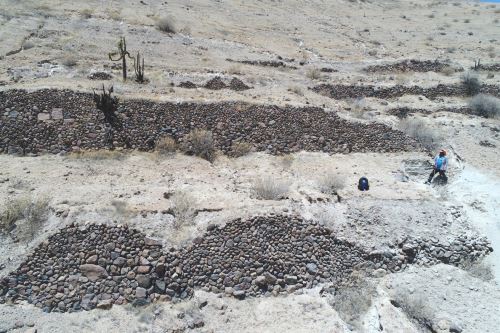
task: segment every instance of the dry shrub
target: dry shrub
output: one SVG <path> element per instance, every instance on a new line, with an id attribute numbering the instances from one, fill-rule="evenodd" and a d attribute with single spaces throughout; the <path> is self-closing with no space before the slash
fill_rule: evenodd
<path id="1" fill-rule="evenodd" d="M 284 169 L 290 169 L 293 164 L 295 160 L 295 156 L 290 154 L 286 154 L 288 155 L 283 155 L 281 158 L 281 163 Z"/>
<path id="2" fill-rule="evenodd" d="M 367 281 L 361 273 L 355 271 L 351 274 L 352 280 L 351 285 L 341 286 L 336 290 L 334 298 L 331 305 L 343 320 L 352 325 L 359 328 L 360 324 L 359 320 L 370 307 L 372 303 L 372 299 L 376 291 L 375 287 Z"/>
<path id="3" fill-rule="evenodd" d="M 279 200 L 285 197 L 288 192 L 289 188 L 289 183 L 285 181 L 276 179 L 269 176 L 262 178 L 258 179 L 254 184 L 253 189 L 258 198 L 264 200 Z"/>
<path id="4" fill-rule="evenodd" d="M 298 86 L 294 85 L 296 86 L 292 86 L 288 88 L 288 91 L 290 91 L 296 94 L 296 95 L 303 96 L 304 94 L 303 89 L 299 86 Z"/>
<path id="5" fill-rule="evenodd" d="M 233 64 L 235 65 L 231 65 L 227 70 L 227 73 L 233 75 L 242 75 L 241 66 L 242 65 L 237 64 Z"/>
<path id="6" fill-rule="evenodd" d="M 445 66 L 441 71 L 442 74 L 446 76 L 450 76 L 454 74 L 456 72 L 454 68 L 450 66 Z"/>
<path id="7" fill-rule="evenodd" d="M 96 150 L 84 151 L 74 152 L 68 155 L 71 158 L 86 160 L 112 160 L 110 159 L 119 160 L 125 158 L 126 155 L 116 150 L 107 150 L 104 149 L 100 150 Z"/>
<path id="8" fill-rule="evenodd" d="M 436 150 L 442 143 L 443 138 L 440 137 L 437 133 L 427 126 L 425 122 L 422 119 L 410 118 L 400 120 L 399 127 L 400 130 L 416 140 L 426 148 L 429 150 Z"/>
<path id="9" fill-rule="evenodd" d="M 94 12 L 94 10 L 89 8 L 85 8 L 87 9 L 83 9 L 80 13 L 83 18 L 87 19 L 91 18 Z"/>
<path id="10" fill-rule="evenodd" d="M 314 80 L 316 80 L 321 78 L 321 73 L 319 69 L 315 68 L 310 68 L 306 71 L 306 75 L 309 79 Z"/>
<path id="11" fill-rule="evenodd" d="M 494 278 L 494 274 L 491 265 L 490 265 L 483 261 L 485 260 L 477 261 L 465 260 L 467 261 L 462 261 L 459 265 L 460 268 L 466 271 L 471 275 L 484 281 L 490 281 Z"/>
<path id="12" fill-rule="evenodd" d="M 500 99 L 490 95 L 480 94 L 474 96 L 469 103 L 469 107 L 473 110 L 479 115 L 486 118 L 496 118 L 500 117 Z"/>
<path id="13" fill-rule="evenodd" d="M 77 65 L 77 60 L 74 56 L 68 55 L 69 56 L 65 56 L 61 61 L 62 65 L 66 66 L 67 67 L 73 67 Z"/>
<path id="14" fill-rule="evenodd" d="M 363 119 L 365 118 L 365 114 L 367 110 L 366 106 L 366 102 L 364 98 L 357 98 L 352 101 L 351 109 L 351 113 L 353 117 Z"/>
<path id="15" fill-rule="evenodd" d="M 13 235 L 24 240 L 32 239 L 35 235 L 42 227 L 47 217 L 49 210 L 49 199 L 46 197 L 38 197 L 38 198 L 28 196 L 19 198 L 8 200 L 2 213 L 0 216 L 0 231 L 3 233 L 14 233 Z"/>
<path id="16" fill-rule="evenodd" d="M 406 315 L 410 318 L 422 324 L 425 324 L 431 322 L 434 316 L 434 312 L 429 306 L 424 295 L 417 293 L 401 292 L 396 295 L 395 300 L 391 301 L 394 305 L 401 308 Z"/>
<path id="17" fill-rule="evenodd" d="M 317 182 L 319 188 L 321 192 L 328 194 L 337 194 L 339 190 L 343 189 L 345 186 L 345 178 L 338 174 L 333 172 L 329 172 L 319 177 Z"/>
<path id="18" fill-rule="evenodd" d="M 185 136 L 182 146 L 182 150 L 187 154 L 194 155 L 202 158 L 208 161 L 213 162 L 216 156 L 215 146 L 212 132 L 207 130 L 195 129 Z"/>
<path id="19" fill-rule="evenodd" d="M 232 157 L 239 157 L 244 156 L 248 154 L 252 151 L 253 147 L 253 145 L 249 143 L 243 142 L 237 142 L 232 144 L 231 153 Z"/>
<path id="20" fill-rule="evenodd" d="M 174 227 L 179 228 L 183 226 L 189 225 L 193 223 L 193 214 L 194 216 L 196 202 L 189 192 L 185 191 L 178 191 L 172 196 L 172 200 L 171 209 L 175 217 Z"/>
<path id="21" fill-rule="evenodd" d="M 161 155 L 171 155 L 175 153 L 177 149 L 177 145 L 174 139 L 168 136 L 167 136 L 160 138 L 157 142 L 155 146 L 155 150 Z"/>
<path id="22" fill-rule="evenodd" d="M 466 72 L 462 77 L 462 83 L 463 85 L 466 89 L 466 91 L 469 96 L 473 96 L 479 93 L 481 88 L 481 84 L 477 76 L 469 72 Z"/>
<path id="23" fill-rule="evenodd" d="M 157 20 L 156 25 L 157 29 L 163 32 L 168 33 L 176 33 L 176 30 L 173 18 L 170 16 L 166 17 L 162 17 Z"/>

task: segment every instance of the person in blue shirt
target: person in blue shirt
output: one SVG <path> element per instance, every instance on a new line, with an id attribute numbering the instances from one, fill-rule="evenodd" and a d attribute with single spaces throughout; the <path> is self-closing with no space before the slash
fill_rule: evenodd
<path id="1" fill-rule="evenodd" d="M 448 159 L 446 156 L 446 152 L 443 148 L 439 153 L 434 159 L 434 164 L 433 169 L 426 183 L 426 184 L 430 184 L 431 183 L 434 176 L 435 176 L 437 172 L 441 178 L 444 182 L 445 184 L 447 181 L 447 177 L 445 173 L 447 169 L 448 163 Z"/>

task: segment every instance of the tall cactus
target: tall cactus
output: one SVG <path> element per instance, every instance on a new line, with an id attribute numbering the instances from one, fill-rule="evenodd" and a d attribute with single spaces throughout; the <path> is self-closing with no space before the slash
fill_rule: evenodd
<path id="1" fill-rule="evenodd" d="M 136 81 L 140 83 L 143 83 L 145 78 L 144 77 L 144 58 L 141 58 L 140 53 L 138 52 L 136 57 L 134 60 L 134 66 L 136 78 Z M 142 59 L 142 64 L 141 62 Z"/>
<path id="2" fill-rule="evenodd" d="M 136 60 L 132 57 L 131 57 L 129 52 L 127 51 L 125 37 L 121 37 L 119 42 L 118 43 L 118 47 L 119 51 L 117 52 L 112 52 L 108 54 L 110 60 L 113 61 L 118 61 L 122 60 L 122 62 L 123 80 L 126 81 L 127 77 L 126 57 Z M 120 56 L 118 58 L 114 59 L 112 58 L 116 56 Z"/>

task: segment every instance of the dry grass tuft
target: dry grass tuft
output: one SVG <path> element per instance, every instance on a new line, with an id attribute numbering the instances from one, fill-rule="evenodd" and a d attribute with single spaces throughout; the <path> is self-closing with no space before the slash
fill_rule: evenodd
<path id="1" fill-rule="evenodd" d="M 249 143 L 243 142 L 236 142 L 232 144 L 231 153 L 232 157 L 241 157 L 246 155 L 250 153 L 253 149 L 253 145 Z"/>
<path id="2" fill-rule="evenodd" d="M 462 77 L 462 83 L 466 89 L 466 91 L 469 96 L 473 96 L 479 93 L 481 88 L 481 84 L 477 76 L 469 72 L 466 72 Z"/>
<path id="3" fill-rule="evenodd" d="M 262 178 L 258 179 L 254 184 L 253 189 L 258 198 L 264 200 L 279 200 L 284 198 L 289 190 L 289 183 L 281 180 L 278 180 L 269 176 Z"/>
<path id="4" fill-rule="evenodd" d="M 177 145 L 174 139 L 168 136 L 167 136 L 160 138 L 157 142 L 155 147 L 155 151 L 161 155 L 174 155 L 177 149 Z"/>
<path id="5" fill-rule="evenodd" d="M 500 99 L 490 95 L 480 94 L 474 96 L 469 103 L 469 107 L 473 110 L 479 115 L 486 118 L 496 118 L 500 117 Z"/>
<path id="6" fill-rule="evenodd" d="M 405 118 L 400 121 L 399 126 L 400 130 L 416 140 L 421 144 L 427 149 L 433 151 L 443 144 L 442 142 L 443 140 L 436 132 L 427 126 L 425 122 L 421 119 L 413 118 Z"/>
<path id="7" fill-rule="evenodd" d="M 183 226 L 187 226 L 193 224 L 193 218 L 195 210 L 196 201 L 194 197 L 192 197 L 190 193 L 186 191 L 180 191 L 175 193 L 172 197 L 172 201 L 171 208 L 173 213 L 175 217 L 174 228 L 178 229 Z"/>
<path id="8" fill-rule="evenodd" d="M 494 274 L 491 265 L 483 261 L 485 260 L 477 261 L 472 261 L 468 260 L 460 263 L 459 267 L 467 272 L 471 275 L 484 281 L 490 281 L 494 279 Z"/>
<path id="9" fill-rule="evenodd" d="M 328 172 L 320 177 L 317 182 L 319 187 L 320 191 L 326 194 L 337 194 L 339 190 L 343 189 L 345 186 L 345 180 L 342 176 L 337 173 L 332 172 Z"/>
<path id="10" fill-rule="evenodd" d="M 49 199 L 46 197 L 38 197 L 38 198 L 26 196 L 14 199 L 11 199 L 6 202 L 4 209 L 0 216 L 0 232 L 13 235 L 24 240 L 31 240 L 42 227 L 47 217 L 49 210 Z"/>
<path id="11" fill-rule="evenodd" d="M 157 29 L 163 32 L 175 34 L 176 32 L 175 23 L 174 25 L 174 20 L 172 17 L 168 16 L 169 17 L 162 17 L 157 20 L 156 25 Z"/>
<path id="12" fill-rule="evenodd" d="M 216 156 L 215 146 L 212 132 L 207 130 L 195 129 L 185 136 L 182 146 L 182 150 L 187 154 L 194 155 L 202 158 L 212 163 L 215 160 Z"/>
<path id="13" fill-rule="evenodd" d="M 316 68 L 309 68 L 306 72 L 306 77 L 307 77 L 312 80 L 316 80 L 321 78 L 322 75 L 320 70 Z"/>
<path id="14" fill-rule="evenodd" d="M 332 306 L 342 319 L 354 326 L 359 328 L 360 324 L 360 320 L 364 313 L 366 313 L 372 304 L 372 299 L 376 291 L 375 287 L 367 281 L 361 273 L 354 271 L 351 276 L 352 278 L 352 283 L 347 286 L 342 286 L 337 289 L 333 301 Z"/>
<path id="15" fill-rule="evenodd" d="M 109 150 L 101 149 L 103 150 L 98 150 L 82 151 L 70 153 L 68 157 L 77 159 L 88 160 L 118 160 L 123 159 L 127 156 L 119 151 L 113 150 Z"/>

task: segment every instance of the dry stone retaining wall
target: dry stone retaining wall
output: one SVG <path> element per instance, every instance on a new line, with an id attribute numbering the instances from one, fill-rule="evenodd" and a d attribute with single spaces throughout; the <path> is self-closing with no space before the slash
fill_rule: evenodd
<path id="1" fill-rule="evenodd" d="M 440 84 L 434 87 L 427 88 L 423 88 L 419 86 L 406 86 L 398 85 L 391 87 L 378 87 L 370 85 L 363 86 L 347 85 L 338 85 L 322 84 L 312 88 L 313 91 L 328 97 L 339 100 L 342 99 L 354 98 L 371 97 L 383 99 L 397 98 L 406 95 L 420 95 L 430 99 L 435 99 L 441 96 L 468 96 L 468 89 L 462 85 L 448 85 Z M 483 85 L 480 90 L 480 93 L 488 94 L 496 96 L 500 96 L 500 87 L 493 85 Z"/>
<path id="2" fill-rule="evenodd" d="M 92 95 L 65 90 L 43 90 L 32 92 L 13 90 L 0 93 L 0 153 L 37 153 L 44 152 L 57 153 L 85 149 L 116 148 L 154 150 L 155 142 L 162 136 L 170 136 L 179 141 L 194 128 L 202 128 L 212 131 L 216 147 L 225 153 L 230 153 L 233 142 L 244 142 L 252 144 L 257 151 L 265 151 L 273 154 L 288 153 L 302 150 L 335 153 L 364 152 L 390 152 L 420 150 L 419 145 L 412 139 L 399 132 L 381 124 L 365 124 L 346 121 L 335 114 L 326 112 L 319 108 L 302 108 L 255 105 L 236 103 L 203 104 L 189 103 L 159 103 L 143 100 L 124 100 L 120 102 L 116 113 L 119 125 L 112 126 L 105 122 L 103 113 L 95 108 Z"/>
<path id="3" fill-rule="evenodd" d="M 391 249 L 367 252 L 354 244 L 336 238 L 332 231 L 314 222 L 304 220 L 298 217 L 281 215 L 269 215 L 231 221 L 222 228 L 211 224 L 203 236 L 194 239 L 190 245 L 180 248 L 162 249 L 161 243 L 125 226 L 110 226 L 91 224 L 81 226 L 71 225 L 62 229 L 39 246 L 18 269 L 0 281 L 0 302 L 20 300 L 24 299 L 45 311 L 72 311 L 108 308 L 115 304 L 131 303 L 141 305 L 156 300 L 184 299 L 191 296 L 195 288 L 202 288 L 208 291 L 227 294 L 240 299 L 253 296 L 285 294 L 324 283 L 347 284 L 352 270 L 373 269 L 383 269 L 390 272 L 398 271 L 413 263 L 430 264 L 441 262 L 456 264 L 465 259 L 474 260 L 488 254 L 491 250 L 487 241 L 462 237 L 448 244 L 429 243 L 424 240 L 405 240 Z"/>

